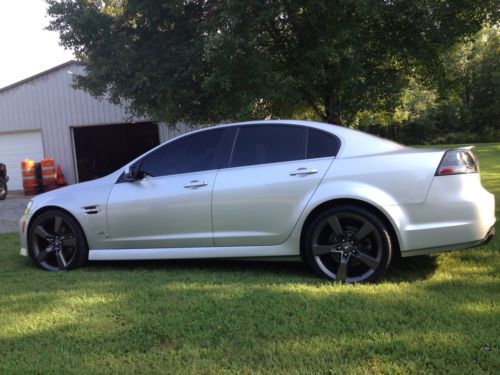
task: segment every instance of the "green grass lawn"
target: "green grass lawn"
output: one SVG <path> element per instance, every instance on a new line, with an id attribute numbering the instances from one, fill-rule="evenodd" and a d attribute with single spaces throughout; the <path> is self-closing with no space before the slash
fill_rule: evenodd
<path id="1" fill-rule="evenodd" d="M 90 267 L 72 272 L 49 273 L 35 269 L 28 259 L 19 256 L 17 234 L 0 235 L 0 373 L 81 372 L 120 373 L 139 372 L 197 373 L 454 373 L 500 373 L 500 242 L 499 235 L 486 247 L 431 256 L 403 259 L 394 266 L 383 282 L 377 285 L 338 285 L 317 279 L 300 263 L 189 261 L 114 263 L 93 263 Z M 500 144 L 484 144 L 477 148 L 484 185 L 496 194 L 498 218 L 500 195 Z"/>

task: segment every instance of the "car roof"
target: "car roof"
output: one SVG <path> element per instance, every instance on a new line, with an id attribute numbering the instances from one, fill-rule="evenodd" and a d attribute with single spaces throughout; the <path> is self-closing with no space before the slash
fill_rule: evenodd
<path id="1" fill-rule="evenodd" d="M 297 120 L 258 120 L 256 121 L 251 121 L 222 124 L 198 130 L 199 131 L 207 130 L 215 127 L 219 128 L 224 127 L 240 126 L 271 125 L 298 125 L 318 129 L 332 134 L 340 138 L 342 144 L 337 157 L 343 158 L 363 156 L 404 150 L 406 147 L 395 142 L 369 134 L 356 130 L 337 125 L 313 121 Z"/>

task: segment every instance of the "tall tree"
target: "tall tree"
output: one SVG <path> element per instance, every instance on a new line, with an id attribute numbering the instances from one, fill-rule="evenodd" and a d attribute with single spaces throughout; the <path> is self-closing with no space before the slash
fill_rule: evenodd
<path id="1" fill-rule="evenodd" d="M 96 96 L 108 95 L 114 102 L 127 101 L 135 114 L 148 114 L 166 122 L 186 121 L 199 123 L 243 118 L 296 116 L 308 111 L 324 121 L 341 124 L 347 122 L 360 110 L 391 109 L 396 105 L 399 94 L 411 76 L 418 75 L 428 80 L 439 78 L 444 72 L 439 56 L 443 50 L 478 31 L 485 20 L 497 17 L 495 2 L 480 0 L 158 0 L 48 0 L 48 12 L 53 18 L 48 29 L 59 31 L 62 44 L 87 63 L 87 75 L 77 78 L 77 85 Z"/>

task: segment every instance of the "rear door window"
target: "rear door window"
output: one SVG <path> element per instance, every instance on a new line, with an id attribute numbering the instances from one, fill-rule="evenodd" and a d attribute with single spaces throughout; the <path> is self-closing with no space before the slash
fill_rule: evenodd
<path id="1" fill-rule="evenodd" d="M 273 163 L 304 159 L 306 154 L 306 149 L 307 129 L 299 126 L 267 125 L 258 125 L 256 126 L 243 126 L 239 128 L 232 155 L 230 166 L 235 167 Z"/>

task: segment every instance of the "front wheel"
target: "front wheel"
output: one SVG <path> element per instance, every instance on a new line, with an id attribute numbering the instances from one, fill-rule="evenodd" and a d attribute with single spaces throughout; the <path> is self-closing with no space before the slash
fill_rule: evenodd
<path id="1" fill-rule="evenodd" d="M 328 209 L 316 217 L 309 226 L 306 233 L 304 255 L 306 262 L 320 276 L 329 279 L 348 283 L 365 282 L 376 282 L 384 275 L 390 263 L 392 255 L 392 243 L 387 227 L 379 218 L 370 211 L 358 206 L 343 205 Z"/>
<path id="2" fill-rule="evenodd" d="M 31 226 L 28 234 L 29 248 L 30 254 L 36 266 L 44 270 L 50 271 L 69 270 L 83 266 L 88 261 L 88 248 L 84 234 L 78 222 L 71 216 L 65 212 L 60 210 L 52 210 L 44 213 L 37 217 Z"/>
<path id="3" fill-rule="evenodd" d="M 6 198 L 8 191 L 7 185 L 6 181 L 2 178 L 0 178 L 0 200 L 2 200 L 6 199 Z"/>

